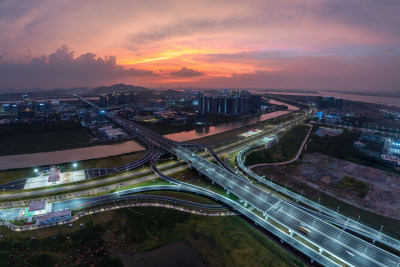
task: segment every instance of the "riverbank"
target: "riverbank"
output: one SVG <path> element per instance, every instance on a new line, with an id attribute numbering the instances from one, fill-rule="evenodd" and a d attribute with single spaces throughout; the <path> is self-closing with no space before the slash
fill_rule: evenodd
<path id="1" fill-rule="evenodd" d="M 93 145 L 91 142 L 91 136 L 80 123 L 68 121 L 69 122 L 33 123 L 29 124 L 23 123 L 18 124 L 0 125 L 0 138 L 2 145 L 1 144 L 0 156 L 7 155 L 13 155 L 17 154 L 43 152 L 68 149 Z"/>
<path id="2" fill-rule="evenodd" d="M 143 146 L 134 141 L 126 141 L 126 142 L 109 145 L 102 145 L 64 150 L 28 154 L 24 154 L 5 156 L 0 156 L 0 170 L 11 169 L 34 167 L 46 165 L 62 164 L 68 162 L 74 162 L 91 159 L 96 159 L 124 154 L 146 150 Z"/>
<path id="3" fill-rule="evenodd" d="M 231 137 L 236 135 L 235 132 L 240 132 L 242 133 L 246 131 L 246 129 L 250 130 L 260 125 L 265 124 L 265 122 L 282 116 L 290 113 L 290 111 L 277 111 L 270 113 L 261 115 L 260 117 L 252 117 L 245 121 L 236 121 L 214 126 L 204 127 L 200 130 L 195 130 L 166 135 L 163 137 L 176 141 L 180 142 L 193 141 L 198 142 L 201 138 L 200 142 L 204 142 L 205 138 L 209 137 L 210 142 L 214 142 L 220 138 L 210 138 L 217 135 L 224 134 L 225 137 L 231 134 Z"/>
<path id="4" fill-rule="evenodd" d="M 143 157 L 147 153 L 144 150 L 131 153 L 102 158 L 79 161 L 77 168 L 79 170 L 95 168 L 111 168 L 121 166 L 137 160 Z M 0 184 L 3 184 L 12 181 L 29 177 L 33 176 L 34 172 L 33 168 L 17 168 L 19 169 L 14 169 L 0 170 Z M 70 161 L 65 163 L 57 164 L 64 172 L 72 171 L 73 168 Z M 38 165 L 34 167 L 39 167 Z"/>

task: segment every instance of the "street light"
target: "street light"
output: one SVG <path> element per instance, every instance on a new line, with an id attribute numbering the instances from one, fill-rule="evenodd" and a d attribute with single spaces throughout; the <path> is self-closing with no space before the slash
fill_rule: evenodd
<path id="1" fill-rule="evenodd" d="M 39 170 L 36 168 L 34 169 L 35 175 L 37 175 Z"/>
<path id="2" fill-rule="evenodd" d="M 76 170 L 77 164 L 78 163 L 73 163 L 74 172 Z"/>

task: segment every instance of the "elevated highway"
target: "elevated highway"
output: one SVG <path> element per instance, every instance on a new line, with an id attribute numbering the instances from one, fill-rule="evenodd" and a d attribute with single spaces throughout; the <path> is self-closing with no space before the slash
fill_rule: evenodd
<path id="1" fill-rule="evenodd" d="M 175 142 L 167 139 L 160 135 L 130 121 L 116 117 L 112 117 L 118 125 L 131 132 L 136 132 L 144 138 L 151 140 L 165 150 L 183 160 L 216 183 L 223 187 L 228 193 L 232 193 L 244 201 L 245 206 L 250 205 L 264 214 L 265 219 L 271 218 L 287 228 L 290 232 L 289 238 L 293 238 L 293 232 L 301 235 L 300 226 L 305 225 L 311 232 L 307 235 L 303 235 L 304 239 L 318 247 L 322 256 L 324 251 L 338 257 L 342 261 L 352 266 L 393 266 L 400 265 L 400 258 L 381 249 L 332 225 L 329 223 L 291 204 L 283 201 L 279 198 L 272 194 L 269 194 L 246 179 L 230 172 L 223 168 L 184 148 Z"/>
<path id="2" fill-rule="evenodd" d="M 244 206 L 234 201 L 230 205 L 269 231 L 282 239 L 325 266 L 337 266 L 337 264 L 325 256 L 325 252 L 332 255 L 350 266 L 400 266 L 400 258 L 365 241 L 307 212 L 296 206 L 284 201 L 273 194 L 269 194 L 246 179 L 235 174 L 209 161 L 174 142 L 137 124 L 119 117 L 114 114 L 108 114 L 109 118 L 127 131 L 143 139 L 148 141 L 183 160 L 226 190 L 228 194 L 232 193 L 244 201 Z M 314 250 L 295 239 L 293 235 L 295 233 L 317 247 L 318 251 Z M 289 234 L 267 222 L 270 218 L 278 222 L 288 230 Z M 264 219 L 247 209 L 248 204 L 263 214 Z M 302 225 L 309 230 L 306 235 L 300 230 Z M 180 184 L 178 190 L 193 185 Z"/>
<path id="3" fill-rule="evenodd" d="M 246 167 L 243 162 L 243 158 L 245 154 L 254 148 L 250 146 L 239 152 L 236 159 L 240 169 L 254 179 L 263 184 L 275 190 L 280 193 L 293 199 L 298 203 L 302 203 L 318 211 L 319 215 L 321 213 L 328 215 L 325 219 L 330 222 L 352 230 L 373 240 L 373 243 L 377 241 L 390 247 L 396 250 L 400 251 L 400 241 L 363 224 L 317 203 L 270 181 L 256 174 Z M 299 204 L 298 207 L 304 209 Z"/>

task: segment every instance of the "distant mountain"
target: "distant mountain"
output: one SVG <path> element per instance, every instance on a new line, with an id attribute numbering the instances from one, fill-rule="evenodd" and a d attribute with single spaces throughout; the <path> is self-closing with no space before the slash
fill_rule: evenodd
<path id="1" fill-rule="evenodd" d="M 0 101 L 18 101 L 22 100 L 22 95 L 26 95 L 31 99 L 62 98 L 68 98 L 72 96 L 73 94 L 77 93 L 77 94 L 88 91 L 91 88 L 85 87 L 81 87 L 77 88 L 73 88 L 53 89 L 49 89 L 47 90 L 39 88 L 35 88 L 23 90 L 16 92 L 6 93 L 0 94 Z"/>
<path id="2" fill-rule="evenodd" d="M 148 91 L 148 89 L 144 87 L 130 85 L 122 84 L 114 84 L 116 85 L 106 86 L 102 86 L 95 88 L 90 92 L 93 94 L 107 94 L 115 92 L 121 92 L 140 91 Z"/>
<path id="3" fill-rule="evenodd" d="M 0 101 L 17 101 L 22 100 L 22 95 L 27 94 L 29 98 L 33 99 L 54 98 L 69 98 L 73 96 L 73 94 L 78 94 L 84 97 L 97 96 L 100 94 L 106 94 L 116 92 L 144 91 L 148 91 L 148 89 L 144 87 L 130 85 L 120 84 L 116 84 L 109 86 L 102 86 L 94 88 L 86 87 L 70 88 L 48 89 L 35 88 L 20 90 L 16 92 L 4 93 L 2 94 L 0 91 Z"/>

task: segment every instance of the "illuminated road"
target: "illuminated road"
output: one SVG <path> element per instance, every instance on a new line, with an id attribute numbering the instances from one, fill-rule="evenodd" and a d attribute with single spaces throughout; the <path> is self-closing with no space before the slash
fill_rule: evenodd
<path id="1" fill-rule="evenodd" d="M 340 229 L 301 209 L 271 194 L 254 185 L 246 179 L 230 172 L 224 168 L 216 165 L 189 150 L 184 148 L 175 142 L 167 139 L 160 135 L 130 121 L 121 118 L 112 113 L 107 116 L 125 130 L 164 149 L 180 158 L 221 186 L 226 190 L 234 194 L 245 202 L 245 206 L 250 205 L 262 213 L 263 213 L 266 219 L 271 218 L 290 230 L 290 234 L 286 233 L 284 237 L 280 234 L 276 234 L 276 226 L 274 230 L 264 224 L 265 228 L 288 242 L 311 257 L 314 258 L 322 264 L 329 266 L 336 266 L 337 264 L 331 261 L 327 261 L 326 257 L 322 256 L 323 252 L 328 252 L 347 264 L 353 266 L 400 266 L 400 258 Z M 293 231 L 320 249 L 318 257 L 313 253 L 308 250 L 304 252 L 305 244 L 301 249 L 292 236 Z M 303 234 L 298 230 L 302 224 L 311 232 L 307 235 Z M 254 213 L 249 214 L 246 209 L 239 209 L 246 216 L 250 218 L 254 218 Z M 262 219 L 257 215 L 258 220 Z"/>
<path id="2" fill-rule="evenodd" d="M 114 121 L 126 130 L 137 133 L 147 140 L 151 140 L 163 148 L 186 162 L 227 190 L 234 194 L 267 216 L 272 218 L 292 231 L 301 234 L 299 230 L 300 222 L 307 226 L 311 232 L 308 236 L 302 236 L 307 240 L 321 249 L 338 257 L 343 261 L 354 266 L 395 266 L 400 263 L 400 259 L 396 256 L 385 251 L 350 234 L 288 203 L 284 202 L 276 196 L 267 193 L 247 180 L 232 173 L 221 167 L 214 164 L 200 156 L 157 134 L 141 126 L 134 123 L 115 116 L 110 116 Z"/>

